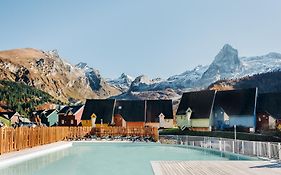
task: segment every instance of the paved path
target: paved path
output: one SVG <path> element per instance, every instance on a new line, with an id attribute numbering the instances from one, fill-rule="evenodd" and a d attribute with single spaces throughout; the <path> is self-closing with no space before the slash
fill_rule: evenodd
<path id="1" fill-rule="evenodd" d="M 257 161 L 150 161 L 155 175 L 281 175 L 281 162 Z"/>

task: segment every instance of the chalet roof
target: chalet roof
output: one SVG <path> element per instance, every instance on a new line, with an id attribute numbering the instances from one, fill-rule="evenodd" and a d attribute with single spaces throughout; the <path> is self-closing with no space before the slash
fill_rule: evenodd
<path id="1" fill-rule="evenodd" d="M 32 114 L 36 116 L 39 115 L 37 116 L 41 116 L 41 114 L 46 110 L 39 110 L 37 111 L 33 111 Z"/>
<path id="2" fill-rule="evenodd" d="M 0 112 L 0 116 L 2 116 L 10 120 L 17 112 Z"/>
<path id="3" fill-rule="evenodd" d="M 57 110 L 55 109 L 50 109 L 45 111 L 44 112 L 46 117 L 50 117 L 48 116 L 53 113 L 53 112 Z"/>
<path id="4" fill-rule="evenodd" d="M 97 116 L 96 121 L 97 125 L 101 123 L 101 118 L 103 121 L 103 123 L 108 123 L 109 125 L 112 121 L 112 115 L 113 117 L 115 99 L 87 99 L 86 102 L 82 116 L 81 120 L 90 120 L 93 113 L 94 114 Z"/>
<path id="5" fill-rule="evenodd" d="M 277 119 L 281 119 L 281 93 L 263 93 L 265 94 L 260 94 L 258 95 L 257 108 L 257 113 L 261 113 L 264 112 L 268 113 L 273 117 Z"/>
<path id="6" fill-rule="evenodd" d="M 162 113 L 165 117 L 165 119 L 173 119 L 173 113 L 172 104 L 172 100 L 147 100 L 146 103 L 146 122 L 159 122 L 159 120 L 158 116 Z"/>
<path id="7" fill-rule="evenodd" d="M 177 111 L 176 115 L 185 115 L 188 108 L 189 108 L 192 110 L 191 119 L 204 118 L 209 118 L 212 110 L 214 97 L 215 95 L 215 91 L 211 90 L 206 90 L 204 91 L 188 92 L 183 94 Z"/>
<path id="8" fill-rule="evenodd" d="M 120 114 L 126 122 L 145 122 L 145 101 L 143 100 L 118 100 L 117 102 L 116 100 L 115 110 L 114 114 Z"/>
<path id="9" fill-rule="evenodd" d="M 73 114 L 74 114 L 84 106 L 82 105 L 78 105 L 76 106 L 66 106 L 61 109 L 58 113 L 61 114 L 66 114 L 70 112 Z"/>
<path id="10" fill-rule="evenodd" d="M 219 107 L 223 109 L 227 115 L 253 115 L 255 114 L 256 104 L 257 88 L 252 88 L 250 89 L 243 89 L 224 91 L 217 91 L 214 104 L 214 108 L 215 108 Z"/>

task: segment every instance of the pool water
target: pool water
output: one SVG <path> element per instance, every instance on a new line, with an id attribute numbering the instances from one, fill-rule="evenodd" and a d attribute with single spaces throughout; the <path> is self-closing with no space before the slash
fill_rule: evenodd
<path id="1" fill-rule="evenodd" d="M 120 175 L 152 175 L 153 173 L 150 161 L 157 160 L 253 160 L 253 158 L 243 156 L 234 154 L 228 154 L 210 150 L 179 146 L 155 144 L 131 143 L 74 143 L 73 146 L 67 149 L 55 152 L 8 167 L 4 169 L 0 169 L 0 175 L 93 175 Z"/>

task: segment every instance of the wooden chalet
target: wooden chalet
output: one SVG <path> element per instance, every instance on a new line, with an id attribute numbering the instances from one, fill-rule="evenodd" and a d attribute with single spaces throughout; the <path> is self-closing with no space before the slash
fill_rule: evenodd
<path id="1" fill-rule="evenodd" d="M 86 102 L 82 116 L 81 120 L 82 122 L 82 126 L 90 126 L 94 127 L 99 126 L 106 126 L 110 125 L 114 123 L 113 120 L 114 108 L 115 100 L 113 99 L 87 99 Z"/>
<path id="2" fill-rule="evenodd" d="M 257 112 L 257 130 L 260 131 L 274 130 L 277 129 L 281 130 L 281 93 L 263 93 L 265 94 L 260 94 L 258 95 Z"/>
<path id="3" fill-rule="evenodd" d="M 58 119 L 59 117 L 58 125 L 61 126 L 78 126 L 82 125 L 81 123 L 81 119 L 84 107 L 84 105 L 79 105 L 75 106 L 66 106 L 61 109 L 58 113 Z"/>
<path id="4" fill-rule="evenodd" d="M 255 131 L 256 125 L 256 112 L 257 92 L 257 88 L 253 88 L 249 89 L 243 89 L 223 91 L 217 91 L 216 93 L 213 110 L 212 120 L 211 125 L 214 130 L 222 130 L 226 128 L 233 127 L 234 125 L 239 126 L 245 127 L 250 129 L 250 131 Z"/>
<path id="5" fill-rule="evenodd" d="M 21 115 L 17 112 L 0 112 L 0 115 L 3 120 L 3 121 L 7 119 L 10 121 L 10 125 L 15 125 L 19 123 L 20 121 L 20 119 Z"/>
<path id="6" fill-rule="evenodd" d="M 172 100 L 146 100 L 146 114 L 145 125 L 148 126 L 160 128 L 172 128 L 174 120 L 173 119 L 173 111 Z"/>
<path id="7" fill-rule="evenodd" d="M 126 127 L 143 127 L 145 126 L 146 110 L 146 101 L 142 100 L 117 100 L 115 104 L 114 116 L 115 120 L 119 119 L 123 121 L 119 122 L 117 123 L 119 124 L 126 125 Z"/>
<path id="8" fill-rule="evenodd" d="M 177 126 L 183 130 L 183 129 L 188 128 L 191 130 L 200 131 L 209 131 L 210 129 L 211 113 L 212 115 L 213 104 L 215 96 L 215 91 L 211 90 L 208 90 L 204 91 L 188 92 L 183 94 L 178 108 L 176 114 L 176 118 Z"/>

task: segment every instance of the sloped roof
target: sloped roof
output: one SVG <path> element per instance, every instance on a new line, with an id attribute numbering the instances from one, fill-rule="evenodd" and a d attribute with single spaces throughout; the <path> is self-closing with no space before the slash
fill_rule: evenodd
<path id="1" fill-rule="evenodd" d="M 10 120 L 17 112 L 0 112 L 0 116 L 2 116 Z"/>
<path id="2" fill-rule="evenodd" d="M 191 119 L 204 118 L 209 118 L 212 110 L 214 97 L 215 95 L 215 91 L 211 90 L 204 90 L 206 91 L 202 91 L 188 92 L 183 94 L 178 108 L 177 111 L 176 115 L 185 115 L 188 108 L 189 108 L 192 110 Z"/>
<path id="3" fill-rule="evenodd" d="M 70 112 L 73 114 L 75 114 L 78 110 L 82 109 L 80 108 L 84 106 L 82 105 L 79 105 L 75 106 L 66 106 L 61 109 L 58 113 L 62 114 L 66 114 Z"/>
<path id="4" fill-rule="evenodd" d="M 101 123 L 101 118 L 103 121 L 103 123 L 108 123 L 109 125 L 112 121 L 112 115 L 113 117 L 115 99 L 87 99 L 86 102 L 82 116 L 81 120 L 90 120 L 93 113 L 94 114 L 97 116 L 96 121 L 97 125 Z"/>
<path id="5" fill-rule="evenodd" d="M 159 118 L 158 116 L 162 113 L 165 117 L 165 119 L 173 119 L 173 113 L 172 104 L 172 100 L 147 100 L 146 103 L 146 122 L 159 122 Z"/>
<path id="6" fill-rule="evenodd" d="M 44 112 L 46 117 L 50 117 L 48 116 L 53 113 L 53 112 L 57 110 L 55 109 L 50 109 L 45 111 Z"/>
<path id="7" fill-rule="evenodd" d="M 257 113 L 266 112 L 270 114 L 273 117 L 277 119 L 281 119 L 281 93 L 263 93 L 265 94 L 260 94 L 258 95 L 257 108 Z"/>
<path id="8" fill-rule="evenodd" d="M 256 104 L 256 98 L 257 92 L 256 88 L 253 88 L 249 89 L 243 89 L 224 91 L 217 91 L 214 104 L 214 108 L 219 107 L 223 109 L 227 115 L 253 115 L 255 114 Z"/>
<path id="9" fill-rule="evenodd" d="M 41 114 L 46 110 L 39 110 L 37 111 L 33 111 L 32 114 L 36 116 L 39 115 L 37 116 L 41 116 Z"/>
<path id="10" fill-rule="evenodd" d="M 118 100 L 117 102 L 116 100 L 115 110 L 114 114 L 120 114 L 126 122 L 145 122 L 145 101 L 143 100 Z"/>

